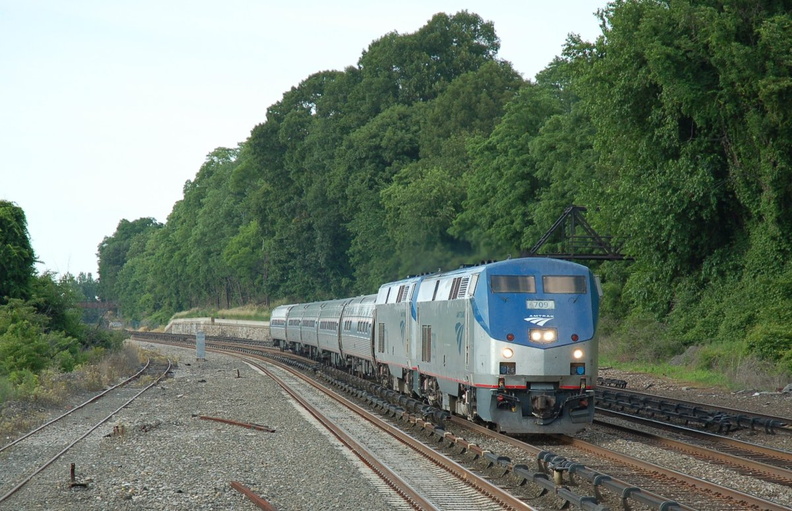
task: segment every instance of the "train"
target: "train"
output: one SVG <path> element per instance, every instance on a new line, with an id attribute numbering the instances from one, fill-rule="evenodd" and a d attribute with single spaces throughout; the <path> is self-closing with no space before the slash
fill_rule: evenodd
<path id="1" fill-rule="evenodd" d="M 501 432 L 517 435 L 578 433 L 593 421 L 598 358 L 596 331 L 601 291 L 598 279 L 586 266 L 569 261 L 536 256 L 462 266 L 455 270 L 412 276 L 382 285 L 376 294 L 317 302 L 284 305 L 274 308 L 270 320 L 270 336 L 275 345 L 377 381 L 385 387 L 421 400 L 431 406 L 485 424 Z"/>

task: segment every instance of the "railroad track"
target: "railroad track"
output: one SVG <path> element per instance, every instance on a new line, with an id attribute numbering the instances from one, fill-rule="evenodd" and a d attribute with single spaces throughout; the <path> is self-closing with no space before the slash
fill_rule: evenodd
<path id="1" fill-rule="evenodd" d="M 141 389 L 133 388 L 130 384 L 152 369 L 149 362 L 135 375 L 95 396 L 25 435 L 0 448 L 4 468 L 0 473 L 0 505 L 12 500 L 14 495 L 77 444 L 87 438 L 98 428 L 145 392 L 166 377 L 171 368 L 171 364 L 169 360 L 167 366 L 152 382 Z M 76 479 L 74 466 L 72 464 L 68 484 L 73 487 L 82 485 Z"/>
<path id="2" fill-rule="evenodd" d="M 225 353 L 240 358 L 260 372 L 271 378 L 298 403 L 323 427 L 340 442 L 380 479 L 379 487 L 394 508 L 437 510 L 474 508 L 484 510 L 530 510 L 534 508 L 460 466 L 384 421 L 377 415 L 351 402 L 309 375 L 312 371 L 310 365 L 300 364 L 303 370 L 298 370 L 271 358 L 262 357 L 261 348 L 246 342 L 241 343 L 225 340 L 214 340 L 208 351 Z M 146 341 L 186 346 L 190 341 L 182 338 L 170 339 L 161 335 L 147 335 Z M 254 494 L 241 490 L 252 500 L 259 500 Z M 279 351 L 272 351 L 279 358 L 284 358 Z"/>
<path id="3" fill-rule="evenodd" d="M 543 474 L 536 474 L 526 470 L 526 475 L 538 482 L 535 489 L 519 491 L 525 480 L 506 482 L 499 481 L 499 486 L 488 482 L 488 469 L 500 470 L 493 462 L 493 453 L 468 442 L 463 438 L 455 438 L 422 418 L 420 414 L 399 414 L 398 420 L 392 422 L 413 433 L 409 436 L 371 412 L 332 392 L 330 396 L 358 415 L 350 419 L 349 411 L 330 411 L 332 421 L 320 417 L 320 421 L 356 453 L 376 451 L 374 455 L 365 455 L 365 463 L 373 467 L 384 481 L 416 509 L 487 509 L 538 509 L 526 503 L 523 499 L 549 493 L 553 503 L 582 503 L 585 509 L 605 511 L 588 496 L 578 495 L 575 491 L 556 484 Z M 278 382 L 298 401 L 305 402 L 306 397 L 316 393 L 304 390 L 307 383 L 328 393 L 327 386 L 318 384 L 312 376 L 316 371 L 317 365 L 302 358 L 272 350 L 266 360 L 268 364 L 277 364 L 284 370 L 290 370 L 291 380 Z M 220 342 L 207 350 L 240 356 L 240 353 L 260 358 L 262 350 L 245 343 L 240 344 Z M 403 445 L 388 446 L 383 431 L 420 454 L 407 454 Z M 333 378 L 345 374 L 338 371 L 330 371 L 334 374 L 318 374 L 335 386 L 345 387 L 344 383 Z M 368 403 L 387 411 L 387 403 L 368 393 Z M 461 455 L 463 463 L 454 462 L 436 448 L 447 448 L 454 454 Z M 361 430 L 363 416 L 377 427 L 368 432 Z M 300 371 L 279 365 L 279 361 L 296 365 Z M 363 434 L 363 440 L 349 438 L 352 430 L 356 436 Z M 416 409 L 424 407 L 421 403 L 414 402 Z M 327 413 L 311 411 L 317 417 Z M 333 423 L 350 421 L 340 427 Z M 509 491 L 501 490 L 500 485 L 510 487 Z M 276 381 L 286 379 L 272 375 Z M 260 370 L 273 373 L 259 365 Z M 313 408 L 311 403 L 307 401 L 306 406 Z M 174 344 L 185 345 L 180 341 Z"/>
<path id="4" fill-rule="evenodd" d="M 601 385 L 597 387 L 596 400 L 598 411 L 608 410 L 626 412 L 633 416 L 646 417 L 671 424 L 694 425 L 704 429 L 725 433 L 746 429 L 756 432 L 788 434 L 792 432 L 792 419 L 713 405 L 680 400 L 633 391 L 622 388 L 615 389 Z"/>
<path id="5" fill-rule="evenodd" d="M 296 370 L 269 360 L 266 365 L 248 360 L 250 364 L 273 379 L 314 417 L 379 476 L 383 482 L 415 509 L 461 509 L 467 507 L 483 510 L 500 510 L 504 509 L 525 510 L 535 509 L 512 495 L 450 460 L 384 421 L 380 417 L 348 400 Z"/>
<path id="6" fill-rule="evenodd" d="M 532 440 L 529 444 L 518 438 L 505 437 L 486 428 L 454 417 L 451 421 L 463 430 L 470 430 L 478 437 L 491 438 L 491 445 L 508 445 L 499 448 L 504 454 L 502 464 L 505 470 L 513 470 L 517 466 L 530 464 L 522 460 L 531 460 L 546 473 L 552 475 L 559 484 L 566 484 L 580 492 L 597 496 L 598 501 L 614 509 L 627 505 L 642 505 L 649 509 L 689 510 L 694 509 L 752 509 L 785 510 L 789 508 L 688 474 L 620 453 L 612 449 L 596 445 L 576 438 L 557 436 L 552 440 Z"/>
<path id="7" fill-rule="evenodd" d="M 404 419 L 405 412 L 400 398 L 392 396 L 396 404 L 379 404 L 388 414 L 402 421 L 409 420 L 421 424 L 420 428 L 431 432 L 432 442 L 446 444 L 449 451 L 457 451 L 462 458 L 471 456 L 489 470 L 493 469 L 512 480 L 499 484 L 512 485 L 532 483 L 533 487 L 554 494 L 557 501 L 583 509 L 605 509 L 609 503 L 614 509 L 627 505 L 641 505 L 651 509 L 712 509 L 714 500 L 719 502 L 718 509 L 753 509 L 786 510 L 790 508 L 780 504 L 742 493 L 674 470 L 625 457 L 610 450 L 584 443 L 576 439 L 559 440 L 556 446 L 564 452 L 559 454 L 543 448 L 538 452 L 522 447 L 517 450 L 523 453 L 516 456 L 504 456 L 470 443 L 460 435 L 453 441 L 447 440 L 455 434 L 414 419 Z M 232 349 L 251 352 L 262 350 L 246 343 L 241 346 L 226 346 Z M 759 477 L 776 477 L 779 484 L 789 476 L 785 471 L 772 476 L 765 470 Z M 317 366 L 313 361 L 304 365 L 311 373 Z M 468 432 L 476 428 L 467 421 L 461 421 Z M 498 442 L 510 442 L 519 440 L 492 437 Z M 749 456 L 738 452 L 732 455 L 739 458 Z M 578 459 L 596 461 L 586 466 L 587 462 L 578 462 Z M 427 413 L 416 407 L 419 416 Z M 485 428 L 475 434 L 484 435 Z M 528 469 L 535 464 L 539 470 Z"/>
<path id="8" fill-rule="evenodd" d="M 548 450 L 529 445 L 519 439 L 504 436 L 471 422 L 454 417 L 450 422 L 460 428 L 449 436 L 462 437 L 457 432 L 472 431 L 490 440 L 506 442 L 518 449 L 515 455 L 513 450 L 505 456 L 479 447 L 477 456 L 489 468 L 494 467 L 501 477 L 510 476 L 542 487 L 562 501 L 562 505 L 571 505 L 583 509 L 597 509 L 608 504 L 613 509 L 629 505 L 643 505 L 650 509 L 667 510 L 711 509 L 716 501 L 719 509 L 754 509 L 785 510 L 790 508 L 758 497 L 668 468 L 625 455 L 613 450 L 568 437 L 557 437 L 563 446 L 572 448 L 569 454 L 561 456 Z M 403 396 L 396 397 L 389 391 L 381 391 L 380 397 L 393 397 L 389 408 L 391 415 L 402 416 L 402 412 Z M 591 468 L 577 460 L 582 457 L 597 460 L 596 468 Z M 462 450 L 466 455 L 475 449 L 466 448 L 463 441 L 456 441 L 451 450 L 462 445 Z M 440 429 L 433 433 L 438 439 L 445 438 L 450 432 Z M 419 408 L 415 411 L 436 419 L 436 414 Z M 478 440 L 479 445 L 492 444 L 489 440 Z M 539 472 L 527 468 L 535 464 L 539 468 Z M 517 462 L 510 460 L 516 456 Z M 780 481 L 783 476 L 777 475 Z"/>
<path id="9" fill-rule="evenodd" d="M 767 482 L 792 487 L 792 453 L 698 431 L 692 430 L 686 431 L 691 437 L 702 443 L 693 445 L 689 440 L 682 441 L 647 431 L 640 431 L 630 426 L 616 424 L 595 419 L 595 424 L 603 428 L 609 429 L 622 438 L 636 437 L 639 441 L 692 456 L 698 459 L 727 466 L 745 475 L 760 477 Z"/>

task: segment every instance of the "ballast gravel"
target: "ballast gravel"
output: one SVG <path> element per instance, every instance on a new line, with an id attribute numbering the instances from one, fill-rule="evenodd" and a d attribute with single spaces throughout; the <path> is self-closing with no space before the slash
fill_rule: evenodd
<path id="1" fill-rule="evenodd" d="M 170 377 L 150 389 L 0 505 L 0 509 L 23 511 L 44 510 L 116 511 L 135 510 L 255 510 L 259 508 L 229 485 L 233 480 L 241 483 L 266 500 L 277 510 L 389 510 L 394 508 L 382 500 L 361 463 L 280 390 L 274 382 L 237 359 L 208 352 L 205 361 L 196 361 L 195 350 L 139 342 L 141 347 L 162 353 L 179 364 Z M 219 418 L 266 426 L 275 432 L 261 431 L 199 418 L 202 416 Z M 102 399 L 96 401 L 96 422 L 114 410 L 102 410 Z M 70 466 L 73 462 L 75 466 L 75 482 L 86 485 L 71 487 Z"/>
<path id="2" fill-rule="evenodd" d="M 136 402 L 121 411 L 0 506 L 0 510 L 120 510 L 254 510 L 258 508 L 229 485 L 236 480 L 269 502 L 275 510 L 392 510 L 397 508 L 378 488 L 382 485 L 345 447 L 281 391 L 274 382 L 233 357 L 208 352 L 204 361 L 195 360 L 195 350 L 134 341 L 127 341 L 166 356 L 177 363 L 170 377 L 143 394 Z M 665 379 L 604 369 L 600 375 L 628 380 L 628 389 L 649 390 L 655 393 L 771 413 L 784 417 L 792 415 L 792 397 L 788 394 L 731 393 L 712 389 L 697 389 Z M 790 503 L 784 490 L 759 480 L 741 479 L 742 487 L 777 502 Z M 722 481 L 736 478 L 731 471 L 684 460 L 686 471 L 709 470 L 708 478 Z M 652 460 L 661 465 L 678 467 L 683 461 L 679 455 L 651 448 Z M 590 427 L 579 436 L 595 443 L 619 442 L 611 435 Z M 276 430 L 270 433 L 199 418 L 205 416 L 257 424 Z M 640 457 L 647 454 L 647 446 L 638 442 L 623 442 L 620 450 Z M 789 451 L 789 435 L 777 435 L 768 444 Z M 531 464 L 531 460 L 520 460 L 509 449 L 491 445 L 498 453 L 513 456 L 512 461 Z M 94 412 L 97 421 L 113 411 L 114 407 L 103 410 L 99 399 Z M 70 486 L 70 464 L 74 462 L 77 486 Z M 0 471 L 6 454 L 0 452 Z"/>

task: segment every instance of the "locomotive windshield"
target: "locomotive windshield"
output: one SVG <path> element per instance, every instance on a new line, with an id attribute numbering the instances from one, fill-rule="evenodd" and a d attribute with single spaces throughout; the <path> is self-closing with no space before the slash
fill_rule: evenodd
<path id="1" fill-rule="evenodd" d="M 586 277 L 579 275 L 573 275 L 571 276 L 543 276 L 543 288 L 545 293 L 572 294 L 584 294 L 587 292 Z"/>
<path id="2" fill-rule="evenodd" d="M 533 276 L 517 275 L 492 275 L 490 278 L 490 284 L 493 293 L 536 293 L 536 284 Z"/>

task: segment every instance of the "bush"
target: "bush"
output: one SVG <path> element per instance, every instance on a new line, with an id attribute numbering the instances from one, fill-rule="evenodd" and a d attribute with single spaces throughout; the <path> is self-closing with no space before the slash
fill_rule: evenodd
<path id="1" fill-rule="evenodd" d="M 668 336 L 668 330 L 666 325 L 656 320 L 652 314 L 646 313 L 631 316 L 614 328 L 612 322 L 607 320 L 603 322 L 604 327 L 600 334 L 600 348 L 606 357 L 618 362 L 629 362 L 640 361 L 646 363 L 664 363 L 682 350 L 682 346 Z"/>
<path id="2" fill-rule="evenodd" d="M 788 329 L 776 324 L 761 324 L 754 327 L 748 334 L 746 338 L 748 350 L 756 354 L 762 359 L 774 362 L 779 362 L 786 361 L 786 369 L 792 374 L 792 332 Z"/>
<path id="3" fill-rule="evenodd" d="M 0 404 L 4 403 L 15 398 L 16 394 L 16 390 L 12 382 L 6 377 L 0 377 Z"/>
<path id="4" fill-rule="evenodd" d="M 11 374 L 18 371 L 24 371 L 37 372 L 45 368 L 49 363 L 49 346 L 39 326 L 25 320 L 17 323 L 11 324 L 5 332 L 0 335 L 0 366 L 6 373 Z"/>
<path id="5" fill-rule="evenodd" d="M 39 383 L 39 377 L 30 370 L 17 370 L 10 372 L 8 380 L 15 386 L 17 395 L 23 397 L 33 396 Z"/>
<path id="6" fill-rule="evenodd" d="M 51 405 L 56 405 L 63 402 L 69 394 L 71 384 L 79 378 L 73 373 L 63 373 L 53 369 L 48 369 L 39 374 L 39 384 L 33 396 L 36 402 Z"/>
<path id="7" fill-rule="evenodd" d="M 77 357 L 68 351 L 64 351 L 56 354 L 55 361 L 59 369 L 64 372 L 69 372 L 73 371 L 78 364 Z"/>

